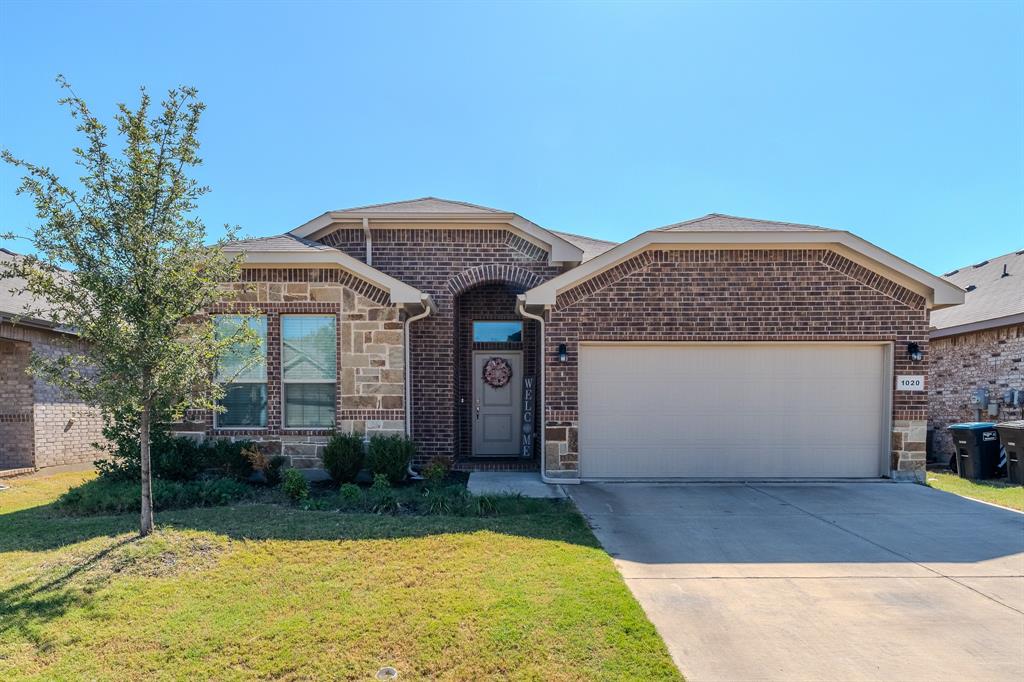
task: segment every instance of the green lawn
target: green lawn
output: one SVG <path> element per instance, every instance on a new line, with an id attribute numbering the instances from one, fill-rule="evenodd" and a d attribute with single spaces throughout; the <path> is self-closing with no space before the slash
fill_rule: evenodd
<path id="1" fill-rule="evenodd" d="M 957 475 L 952 473 L 928 472 L 927 481 L 930 486 L 944 491 L 1011 508 L 1024 511 L 1024 486 L 1008 484 L 1005 479 L 976 481 L 961 478 Z"/>
<path id="2" fill-rule="evenodd" d="M 371 679 L 382 666 L 395 666 L 403 679 L 680 680 L 664 646 L 580 516 L 568 504 L 552 505 L 542 513 L 494 518 L 391 516 L 307 511 L 267 503 L 158 513 L 159 532 L 143 541 L 134 537 L 135 516 L 61 517 L 48 503 L 86 475 L 67 474 L 50 478 L 11 480 L 12 489 L 0 491 L 0 679 Z"/>

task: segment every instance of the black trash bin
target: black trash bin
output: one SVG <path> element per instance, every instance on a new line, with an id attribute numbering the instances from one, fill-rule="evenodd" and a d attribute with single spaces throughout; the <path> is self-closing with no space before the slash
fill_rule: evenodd
<path id="1" fill-rule="evenodd" d="M 1010 482 L 1024 486 L 1024 420 L 1013 421 L 1001 423 L 996 425 L 1002 446 L 1005 451 L 1007 459 L 1007 475 Z"/>
<path id="2" fill-rule="evenodd" d="M 952 434 L 957 457 L 957 470 L 960 477 L 970 479 L 990 479 L 998 476 L 999 468 L 999 436 L 994 423 L 988 422 L 968 422 L 948 426 Z"/>

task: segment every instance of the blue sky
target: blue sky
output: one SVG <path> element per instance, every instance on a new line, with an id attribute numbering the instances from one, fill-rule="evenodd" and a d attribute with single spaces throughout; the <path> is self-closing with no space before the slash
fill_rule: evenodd
<path id="1" fill-rule="evenodd" d="M 255 237 L 284 232 L 329 209 L 431 195 L 509 209 L 550 228 L 622 241 L 640 231 L 711 212 L 818 224 L 850 230 L 936 273 L 1024 247 L 1024 2 L 922 3 L 407 3 L 54 3 L 2 1 L 0 9 L 0 146 L 74 177 L 69 150 L 76 140 L 71 120 L 56 104 L 55 74 L 64 73 L 95 110 L 109 116 L 116 101 L 135 102 L 140 83 L 157 94 L 178 83 L 196 84 L 208 106 L 201 133 L 205 163 L 198 176 L 214 188 L 200 210 L 214 237 L 227 222 Z M 19 175 L 4 167 L 0 171 L 0 228 L 26 233 L 35 220 L 30 202 L 13 196 Z M 24 241 L 5 245 L 23 251 Z"/>

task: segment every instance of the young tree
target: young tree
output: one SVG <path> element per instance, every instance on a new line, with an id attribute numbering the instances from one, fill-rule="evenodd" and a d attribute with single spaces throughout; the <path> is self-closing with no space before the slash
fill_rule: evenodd
<path id="1" fill-rule="evenodd" d="M 27 281 L 23 291 L 34 297 L 52 322 L 76 331 L 82 345 L 55 357 L 33 356 L 31 372 L 110 414 L 137 414 L 140 434 L 142 503 L 140 533 L 147 536 L 153 529 L 150 432 L 154 419 L 177 418 L 187 407 L 213 409 L 223 392 L 213 377 L 217 362 L 225 353 L 246 347 L 252 355 L 257 343 L 245 324 L 231 335 L 216 334 L 211 318 L 202 312 L 212 304 L 230 299 L 231 292 L 218 285 L 236 279 L 240 263 L 224 254 L 219 245 L 205 246 L 206 228 L 195 212 L 198 201 L 209 190 L 188 175 L 199 164 L 197 130 L 204 107 L 192 86 L 172 89 L 151 118 L 151 101 L 144 87 L 136 109 L 120 103 L 114 116 L 121 152 L 110 153 L 107 128 L 61 76 L 57 81 L 68 94 L 58 102 L 68 108 L 87 144 L 72 151 L 84 171 L 78 187 L 69 186 L 47 167 L 34 165 L 3 150 L 2 159 L 26 172 L 18 191 L 33 198 L 40 224 L 29 237 L 36 254 L 10 266 L 4 276 L 21 276 Z"/>

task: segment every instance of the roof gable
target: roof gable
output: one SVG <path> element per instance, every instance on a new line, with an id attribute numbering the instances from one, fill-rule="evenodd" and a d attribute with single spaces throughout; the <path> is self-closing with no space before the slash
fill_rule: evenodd
<path id="1" fill-rule="evenodd" d="M 435 197 L 423 197 L 417 199 L 398 201 L 337 210 L 335 213 L 346 213 L 350 212 L 369 213 L 451 213 L 482 214 L 505 213 L 500 210 L 464 202 L 442 199 Z"/>
<path id="2" fill-rule="evenodd" d="M 514 213 L 468 203 L 429 197 L 327 212 L 292 230 L 289 234 L 301 238 L 315 238 L 337 224 L 361 224 L 364 228 L 373 223 L 399 223 L 404 227 L 415 228 L 417 224 L 464 223 L 472 225 L 483 224 L 505 225 L 529 240 L 545 247 L 550 262 L 566 262 L 575 263 L 583 261 L 583 249 L 557 233 L 542 227 Z"/>
<path id="3" fill-rule="evenodd" d="M 812 225 L 747 218 L 714 213 L 702 217 L 658 228 L 661 231 L 712 231 L 735 232 L 790 231 L 835 231 L 827 228 Z"/>
<path id="4" fill-rule="evenodd" d="M 314 267 L 327 264 L 340 267 L 359 278 L 388 292 L 391 302 L 396 305 L 411 304 L 429 304 L 429 296 L 417 289 L 386 274 L 339 250 L 317 242 L 287 234 L 279 236 L 235 241 L 225 246 L 224 251 L 231 253 L 241 253 L 247 265 Z"/>
<path id="5" fill-rule="evenodd" d="M 963 302 L 963 291 L 954 285 L 846 231 L 712 214 L 695 220 L 645 232 L 526 292 L 524 296 L 526 305 L 543 306 L 555 305 L 558 295 L 648 250 L 668 248 L 784 248 L 793 247 L 830 248 L 853 261 L 923 296 L 931 308 L 958 305 Z"/>

